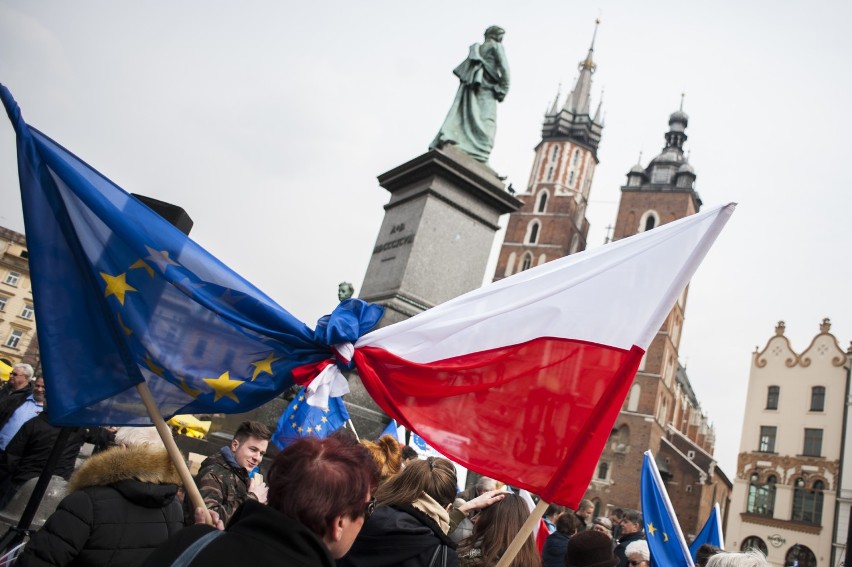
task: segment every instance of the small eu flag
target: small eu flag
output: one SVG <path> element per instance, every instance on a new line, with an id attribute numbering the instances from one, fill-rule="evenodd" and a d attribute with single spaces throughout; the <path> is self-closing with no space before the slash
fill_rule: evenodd
<path id="1" fill-rule="evenodd" d="M 305 391 L 303 387 L 281 416 L 272 440 L 281 450 L 299 438 L 310 436 L 324 438 L 341 427 L 349 420 L 349 416 L 341 397 L 328 397 L 328 407 L 316 407 L 308 404 L 306 398 Z"/>
<path id="2" fill-rule="evenodd" d="M 674 512 L 653 457 L 650 451 L 645 451 L 641 477 L 641 494 L 642 512 L 644 519 L 646 537 L 653 564 L 668 567 L 695 567 Z"/>

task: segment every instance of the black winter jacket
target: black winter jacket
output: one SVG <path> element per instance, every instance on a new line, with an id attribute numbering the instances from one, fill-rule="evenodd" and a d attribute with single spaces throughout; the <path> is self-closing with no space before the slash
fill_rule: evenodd
<path id="1" fill-rule="evenodd" d="M 73 476 L 69 485 L 69 495 L 64 498 L 40 531 L 35 534 L 16 563 L 17 567 L 42 566 L 110 566 L 133 567 L 141 565 L 152 551 L 184 526 L 181 506 L 176 499 L 178 476 L 165 450 L 125 449 L 116 447 L 89 458 Z"/>
<path id="2" fill-rule="evenodd" d="M 39 476 L 51 453 L 61 428 L 50 424 L 48 420 L 47 411 L 42 413 L 24 423 L 21 428 L 10 441 L 0 459 L 0 482 L 8 478 L 14 486 L 20 486 L 29 479 Z M 68 480 L 73 472 L 77 456 L 84 441 L 83 436 L 77 431 L 73 431 L 67 441 L 52 474 Z"/>
<path id="3" fill-rule="evenodd" d="M 428 567 L 433 556 L 439 545 L 444 545 L 448 547 L 446 567 L 455 567 L 459 566 L 455 543 L 441 531 L 436 522 L 427 515 L 411 506 L 381 506 L 364 525 L 351 549 L 338 563 L 338 567 Z"/>
<path id="4" fill-rule="evenodd" d="M 334 567 L 334 560 L 322 540 L 300 523 L 282 514 L 273 508 L 248 499 L 232 516 L 225 534 L 212 541 L 198 553 L 189 567 L 222 566 L 236 567 L 245 565 L 267 567 L 278 565 L 290 567 Z M 204 525 L 193 525 L 181 531 L 149 556 L 143 567 L 166 567 L 172 564 L 188 546 L 215 528 Z"/>

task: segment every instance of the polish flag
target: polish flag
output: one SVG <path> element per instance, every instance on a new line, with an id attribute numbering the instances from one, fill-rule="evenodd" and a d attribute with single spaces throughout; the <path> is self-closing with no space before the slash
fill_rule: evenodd
<path id="1" fill-rule="evenodd" d="M 363 335 L 355 344 L 354 361 L 366 390 L 386 413 L 448 457 L 467 468 L 537 494 L 549 502 L 575 507 L 581 500 L 643 356 L 649 344 L 736 206 L 729 204 L 681 219 L 629 238 L 541 265 L 458 297 L 407 320 Z"/>

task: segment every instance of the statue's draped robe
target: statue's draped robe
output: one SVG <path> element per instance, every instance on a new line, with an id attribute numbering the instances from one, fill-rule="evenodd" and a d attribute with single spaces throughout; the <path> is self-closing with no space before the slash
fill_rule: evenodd
<path id="1" fill-rule="evenodd" d="M 431 144 L 430 149 L 447 144 L 452 144 L 481 162 L 487 162 L 494 143 L 496 128 L 496 103 L 503 100 L 509 89 L 509 71 L 502 43 L 489 39 L 482 44 L 472 44 L 468 58 L 452 71 L 460 78 L 460 84 L 453 104 L 438 134 Z"/>

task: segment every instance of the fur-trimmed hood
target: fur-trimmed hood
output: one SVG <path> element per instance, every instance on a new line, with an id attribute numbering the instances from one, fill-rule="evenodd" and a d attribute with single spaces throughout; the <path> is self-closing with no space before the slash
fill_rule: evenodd
<path id="1" fill-rule="evenodd" d="M 71 478 L 68 485 L 68 491 L 72 492 L 94 486 L 108 486 L 122 481 L 133 480 L 151 484 L 181 484 L 179 476 L 165 449 L 129 448 L 114 447 L 92 456 L 84 462 Z"/>

